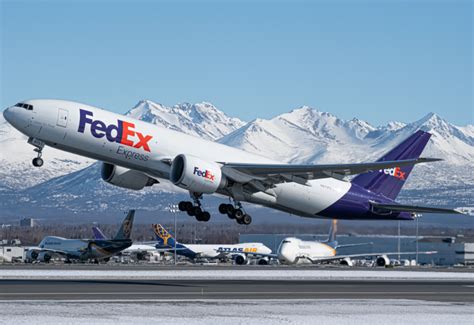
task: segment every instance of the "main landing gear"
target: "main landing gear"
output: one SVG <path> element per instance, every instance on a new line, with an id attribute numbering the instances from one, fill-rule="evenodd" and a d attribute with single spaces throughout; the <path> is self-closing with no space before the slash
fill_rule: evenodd
<path id="1" fill-rule="evenodd" d="M 43 149 L 45 144 L 41 141 L 35 138 L 29 138 L 27 142 L 35 147 L 34 151 L 37 152 L 37 157 L 32 160 L 32 162 L 33 166 L 38 167 L 39 167 L 43 166 L 44 162 L 42 158 L 41 159 Z"/>
<path id="2" fill-rule="evenodd" d="M 252 220 L 251 216 L 245 213 L 240 202 L 237 202 L 235 206 L 231 204 L 220 204 L 219 207 L 219 211 L 221 214 L 225 214 L 231 219 L 235 219 L 238 224 L 240 224 L 249 225 L 252 221 Z"/>
<path id="3" fill-rule="evenodd" d="M 202 209 L 201 204 L 199 198 L 195 197 L 194 199 L 194 203 L 189 201 L 181 201 L 178 203 L 178 207 L 180 211 L 187 212 L 188 216 L 193 216 L 195 217 L 197 221 L 201 221 L 206 222 L 210 220 L 210 213 Z"/>

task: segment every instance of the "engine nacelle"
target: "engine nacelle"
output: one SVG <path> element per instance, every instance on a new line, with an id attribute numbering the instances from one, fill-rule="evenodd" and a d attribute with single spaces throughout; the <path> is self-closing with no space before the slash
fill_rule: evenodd
<path id="1" fill-rule="evenodd" d="M 376 261 L 376 265 L 380 267 L 384 267 L 385 266 L 390 265 L 390 260 L 386 255 L 382 255 L 382 256 L 377 257 Z"/>
<path id="2" fill-rule="evenodd" d="M 349 266 L 347 267 L 352 267 L 354 264 L 352 259 L 348 258 L 345 258 L 340 261 L 340 265 Z"/>
<path id="3" fill-rule="evenodd" d="M 194 193 L 198 193 L 211 194 L 215 192 L 220 188 L 226 187 L 226 180 L 222 173 L 221 168 L 217 163 L 206 161 L 194 156 L 181 154 L 175 157 L 172 163 L 171 168 L 170 179 L 173 184 Z"/>
<path id="4" fill-rule="evenodd" d="M 38 255 L 37 259 L 40 261 L 45 263 L 49 263 L 52 257 L 52 255 L 50 253 L 46 252 L 40 252 Z"/>
<path id="5" fill-rule="evenodd" d="M 266 258 L 262 258 L 258 260 L 257 264 L 260 265 L 268 265 L 269 263 L 269 259 L 265 257 Z"/>
<path id="6" fill-rule="evenodd" d="M 106 182 L 119 187 L 135 190 L 140 190 L 147 186 L 151 186 L 159 181 L 151 178 L 145 174 L 139 171 L 133 170 L 107 163 L 103 163 L 102 166 L 101 173 L 102 179 Z"/>
<path id="7" fill-rule="evenodd" d="M 26 253 L 25 256 L 25 261 L 29 262 L 33 262 L 34 261 L 38 258 L 38 251 L 33 249 L 29 249 Z"/>
<path id="8" fill-rule="evenodd" d="M 240 265 L 244 265 L 248 263 L 248 260 L 246 256 L 244 255 L 238 255 L 234 257 L 235 264 Z"/>

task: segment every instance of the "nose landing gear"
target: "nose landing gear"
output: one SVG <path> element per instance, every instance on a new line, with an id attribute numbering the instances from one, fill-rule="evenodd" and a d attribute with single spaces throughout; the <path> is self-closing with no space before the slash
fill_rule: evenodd
<path id="1" fill-rule="evenodd" d="M 37 152 L 37 157 L 32 160 L 32 162 L 33 166 L 38 167 L 39 167 L 43 166 L 44 162 L 42 158 L 41 159 L 42 153 L 42 151 L 44 147 L 45 143 L 35 138 L 32 138 L 30 137 L 27 142 L 35 147 L 34 151 Z"/>
<path id="2" fill-rule="evenodd" d="M 219 207 L 219 212 L 222 214 L 227 214 L 227 216 L 231 219 L 235 219 L 238 224 L 240 224 L 249 225 L 252 221 L 252 220 L 251 216 L 245 213 L 242 206 L 240 202 L 236 202 L 235 206 L 231 204 L 220 204 Z"/>

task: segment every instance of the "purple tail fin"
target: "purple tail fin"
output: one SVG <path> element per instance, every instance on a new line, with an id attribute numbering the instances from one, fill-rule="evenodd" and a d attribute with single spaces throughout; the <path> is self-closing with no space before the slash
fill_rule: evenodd
<path id="1" fill-rule="evenodd" d="M 92 226 L 92 228 L 94 235 L 94 239 L 99 240 L 105 240 L 106 238 L 105 236 L 99 228 L 94 226 L 93 228 Z"/>
<path id="2" fill-rule="evenodd" d="M 372 172 L 359 175 L 352 180 L 352 183 L 358 185 L 375 193 L 381 194 L 392 200 L 396 198 L 414 166 L 404 166 L 380 170 L 376 172 Z M 431 137 L 432 134 L 419 130 L 401 143 L 377 161 L 391 161 L 398 160 L 415 159 L 419 157 Z"/>

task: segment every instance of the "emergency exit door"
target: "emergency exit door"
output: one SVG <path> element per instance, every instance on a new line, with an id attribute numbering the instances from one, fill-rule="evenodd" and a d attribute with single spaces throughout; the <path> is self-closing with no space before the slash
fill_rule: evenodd
<path id="1" fill-rule="evenodd" d="M 58 111 L 57 125 L 61 127 L 67 127 L 68 115 L 68 111 L 64 109 L 59 108 Z"/>

